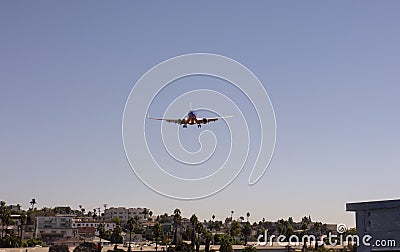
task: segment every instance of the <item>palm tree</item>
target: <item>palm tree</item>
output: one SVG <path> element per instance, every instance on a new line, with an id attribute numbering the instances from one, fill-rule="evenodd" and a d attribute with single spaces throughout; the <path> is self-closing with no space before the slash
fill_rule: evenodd
<path id="1" fill-rule="evenodd" d="M 176 245 L 178 240 L 178 226 L 180 225 L 182 217 L 181 218 L 181 213 L 180 209 L 176 208 L 174 211 L 173 226 L 174 224 L 174 237 L 173 244 Z"/>
<path id="2" fill-rule="evenodd" d="M 127 223 L 127 228 L 129 231 L 129 239 L 128 252 L 132 251 L 131 250 L 131 236 L 132 232 L 134 229 L 136 225 L 136 220 L 132 218 L 130 218 Z"/>
<path id="3" fill-rule="evenodd" d="M 234 211 L 232 209 L 231 212 L 231 217 L 230 215 L 231 221 L 233 221 L 233 215 Z"/>
<path id="4" fill-rule="evenodd" d="M 190 222 L 192 226 L 194 233 L 193 231 L 191 239 L 192 245 L 194 245 L 197 241 L 196 236 L 195 232 L 196 234 L 196 227 L 199 222 L 197 217 L 196 214 L 193 214 L 190 218 Z"/>
<path id="5" fill-rule="evenodd" d="M 155 238 L 156 246 L 156 252 L 158 249 L 158 238 L 160 237 L 162 228 L 161 229 L 161 225 L 158 221 L 153 227 L 153 233 Z"/>
<path id="6" fill-rule="evenodd" d="M 37 204 L 36 200 L 34 197 L 30 202 L 30 203 L 32 206 L 32 212 L 34 209 L 34 205 Z"/>
<path id="7" fill-rule="evenodd" d="M 231 227 L 229 231 L 229 234 L 233 237 L 235 238 L 236 236 L 240 235 L 241 231 L 241 228 L 239 223 L 235 220 L 236 221 L 232 221 Z"/>
<path id="8" fill-rule="evenodd" d="M 136 215 L 132 218 L 134 218 L 136 227 L 138 226 L 140 218 L 138 215 Z"/>
<path id="9" fill-rule="evenodd" d="M 100 239 L 99 241 L 98 248 L 100 252 L 101 252 L 102 247 L 101 244 L 101 240 L 105 233 L 105 227 L 104 223 L 100 223 L 97 227 L 97 231 L 99 232 L 99 239 Z"/>
<path id="10" fill-rule="evenodd" d="M 250 212 L 248 212 L 246 213 L 247 221 L 248 222 L 249 222 Z"/>
<path id="11" fill-rule="evenodd" d="M 233 252 L 232 244 L 230 238 L 229 240 L 229 236 L 225 235 L 224 238 L 223 236 L 220 242 L 220 246 L 219 251 L 222 252 Z"/>
<path id="12" fill-rule="evenodd" d="M 216 216 L 213 214 L 211 218 L 212 218 L 212 221 L 210 226 L 210 230 L 214 230 L 215 228 L 215 220 Z"/>
<path id="13" fill-rule="evenodd" d="M 21 213 L 20 216 L 20 243 L 22 246 L 23 227 L 24 223 L 26 222 L 27 216 L 25 212 L 25 211 Z"/>
<path id="14" fill-rule="evenodd" d="M 244 236 L 244 244 L 246 247 L 248 239 L 248 238 L 251 234 L 251 230 L 252 231 L 250 223 L 247 221 L 244 225 L 242 229 L 242 232 Z"/>
<path id="15" fill-rule="evenodd" d="M 144 216 L 145 221 L 148 217 L 147 215 L 149 214 L 149 209 L 145 208 L 144 209 L 142 213 Z"/>
<path id="16" fill-rule="evenodd" d="M 309 221 L 308 217 L 304 216 L 301 221 L 301 229 L 302 229 L 304 234 L 305 234 L 309 224 L 310 224 Z"/>
<path id="17" fill-rule="evenodd" d="M 195 227 L 195 232 L 197 232 L 196 247 L 196 252 L 199 252 L 200 246 L 200 235 L 202 232 L 203 234 L 205 230 L 201 222 L 197 222 L 196 226 Z"/>
<path id="18" fill-rule="evenodd" d="M 7 224 L 10 218 L 10 215 L 9 210 L 6 205 L 6 203 L 5 201 L 1 201 L 0 204 L 0 219 L 2 226 L 1 234 L 1 238 L 3 238 L 4 230 L 4 228 Z"/>
<path id="19" fill-rule="evenodd" d="M 314 230 L 316 238 L 317 238 L 315 242 L 315 250 L 319 249 L 318 248 L 318 240 L 320 236 L 320 229 L 322 225 L 322 223 L 320 222 L 315 222 L 314 225 Z"/>
<path id="20" fill-rule="evenodd" d="M 205 248 L 205 252 L 209 252 L 210 250 L 210 244 L 213 239 L 213 236 L 211 232 L 207 230 L 206 232 L 205 230 L 204 236 Z"/>
<path id="21" fill-rule="evenodd" d="M 101 238 L 104 237 L 105 231 L 105 227 L 104 223 L 99 223 L 97 227 L 98 228 L 96 228 L 99 233 L 99 237 Z"/>

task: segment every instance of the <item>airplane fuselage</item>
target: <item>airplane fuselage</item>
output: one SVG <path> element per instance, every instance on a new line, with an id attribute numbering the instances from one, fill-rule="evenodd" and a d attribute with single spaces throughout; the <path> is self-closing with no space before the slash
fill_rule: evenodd
<path id="1" fill-rule="evenodd" d="M 187 124 L 192 125 L 193 125 L 197 124 L 200 129 L 202 121 L 203 120 L 198 120 L 197 117 L 193 111 L 190 111 L 186 117 L 180 121 L 180 123 L 185 129 L 187 126 Z"/>
<path id="2" fill-rule="evenodd" d="M 192 125 L 197 124 L 197 117 L 193 112 L 189 112 L 187 117 L 183 120 L 187 122 L 184 124 L 188 124 Z"/>

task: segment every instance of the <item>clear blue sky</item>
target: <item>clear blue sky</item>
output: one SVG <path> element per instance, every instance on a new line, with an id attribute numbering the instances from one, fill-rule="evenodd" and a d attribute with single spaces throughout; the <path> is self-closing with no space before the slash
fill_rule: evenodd
<path id="1" fill-rule="evenodd" d="M 237 217 L 251 212 L 251 220 L 286 218 L 291 215 L 296 220 L 309 213 L 316 220 L 354 225 L 354 214 L 345 212 L 345 202 L 399 198 L 400 109 L 400 21 L 398 1 L 337 1 L 333 2 L 307 1 L 298 2 L 280 1 L 249 2 L 225 1 L 179 2 L 97 1 L 0 1 L 0 8 L 0 130 L 0 198 L 10 204 L 20 203 L 25 209 L 33 196 L 38 200 L 38 207 L 68 205 L 77 208 L 81 203 L 87 210 L 107 204 L 111 206 L 142 206 L 154 209 L 156 213 L 172 212 L 178 206 L 186 217 L 196 211 L 202 220 L 214 214 L 223 220 L 233 209 Z M 208 52 L 224 55 L 239 61 L 253 71 L 263 83 L 271 98 L 276 114 L 278 135 L 275 155 L 265 176 L 255 186 L 247 187 L 248 171 L 241 174 L 233 184 L 215 196 L 193 202 L 168 199 L 155 193 L 146 187 L 135 177 L 125 157 L 121 134 L 122 115 L 126 99 L 135 82 L 151 67 L 171 57 L 193 52 Z"/>

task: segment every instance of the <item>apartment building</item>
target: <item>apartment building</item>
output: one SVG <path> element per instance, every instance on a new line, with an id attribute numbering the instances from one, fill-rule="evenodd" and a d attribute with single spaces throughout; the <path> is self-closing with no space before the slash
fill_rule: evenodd
<path id="1" fill-rule="evenodd" d="M 41 239 L 46 243 L 49 243 L 53 241 L 58 239 L 72 237 L 76 237 L 78 233 L 77 228 L 73 228 L 72 225 L 73 216 L 63 215 L 56 216 L 42 216 L 36 217 L 35 236 L 36 238 Z"/>
<path id="2" fill-rule="evenodd" d="M 112 231 L 116 227 L 116 223 L 109 222 L 97 221 L 86 218 L 80 218 L 75 216 L 69 215 L 58 215 L 54 216 L 44 216 L 36 217 L 35 237 L 43 240 L 47 244 L 52 244 L 57 241 L 60 240 L 72 238 L 79 238 L 79 236 L 84 238 L 91 237 L 98 235 L 97 228 L 101 223 L 105 225 L 104 226 L 106 231 Z"/>
<path id="3" fill-rule="evenodd" d="M 134 208 L 116 207 L 112 207 L 105 210 L 105 215 L 104 213 L 105 221 L 107 222 L 111 222 L 114 218 L 118 217 L 121 221 L 122 224 L 127 223 L 127 221 L 131 218 L 135 218 L 136 215 L 138 219 L 141 222 L 146 221 L 149 217 L 150 210 L 146 208 Z"/>

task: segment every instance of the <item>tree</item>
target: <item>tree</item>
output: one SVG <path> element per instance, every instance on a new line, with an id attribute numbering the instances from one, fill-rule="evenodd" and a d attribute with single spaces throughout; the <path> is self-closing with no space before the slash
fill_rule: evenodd
<path id="1" fill-rule="evenodd" d="M 115 228 L 113 230 L 111 235 L 110 240 L 112 243 L 120 244 L 123 243 L 123 237 L 121 236 L 122 230 L 121 226 L 118 223 Z"/>
<path id="2" fill-rule="evenodd" d="M 243 252 L 257 252 L 257 250 L 253 245 L 250 245 L 246 246 L 243 250 Z"/>
<path id="3" fill-rule="evenodd" d="M 191 237 L 191 242 L 192 246 L 196 244 L 197 244 L 196 233 L 197 226 L 199 222 L 197 217 L 196 214 L 193 214 L 190 218 L 190 222 L 192 226 L 193 230 Z"/>
<path id="4" fill-rule="evenodd" d="M 129 231 L 129 240 L 128 251 L 130 252 L 131 250 L 131 236 L 132 232 L 136 225 L 136 223 L 135 219 L 131 218 L 130 218 L 127 223 L 127 228 Z"/>
<path id="5" fill-rule="evenodd" d="M 234 211 L 232 209 L 231 211 L 231 217 L 230 215 L 231 222 L 233 219 L 233 215 Z"/>
<path id="6" fill-rule="evenodd" d="M 248 222 L 249 222 L 250 212 L 248 212 L 246 213 L 247 221 Z"/>
<path id="7" fill-rule="evenodd" d="M 21 243 L 19 242 L 21 241 L 19 236 L 15 235 L 14 231 L 6 228 L 4 228 L 14 224 L 14 223 L 11 217 L 11 213 L 8 207 L 7 206 L 5 201 L 1 201 L 0 204 L 0 219 L 2 227 L 1 232 L 0 247 L 19 247 Z"/>
<path id="8" fill-rule="evenodd" d="M 141 213 L 144 215 L 144 219 L 147 219 L 147 215 L 149 211 L 147 208 L 144 208 L 143 212 Z"/>
<path id="9" fill-rule="evenodd" d="M 176 208 L 174 211 L 173 223 L 174 229 L 174 233 L 173 244 L 176 245 L 178 241 L 178 227 L 180 226 L 182 217 L 181 218 L 181 213 L 180 209 Z"/>
<path id="10" fill-rule="evenodd" d="M 30 203 L 32 207 L 33 208 L 31 208 L 33 212 L 34 209 L 34 205 L 37 204 L 36 200 L 34 197 L 30 202 Z"/>
<path id="11" fill-rule="evenodd" d="M 204 232 L 205 230 L 202 223 L 198 222 L 197 223 L 195 227 L 195 232 L 197 232 L 196 245 L 196 252 L 199 252 L 200 248 L 200 234 Z"/>
<path id="12" fill-rule="evenodd" d="M 204 233 L 204 238 L 205 248 L 205 252 L 209 252 L 210 250 L 210 244 L 213 238 L 213 236 L 211 232 L 207 230 L 205 230 Z"/>
<path id="13" fill-rule="evenodd" d="M 21 213 L 20 216 L 20 228 L 19 226 L 20 232 L 20 243 L 22 244 L 23 228 L 24 225 L 26 221 L 27 217 L 26 213 L 25 212 L 25 211 Z"/>
<path id="14" fill-rule="evenodd" d="M 315 250 L 319 249 L 318 248 L 318 239 L 320 235 L 320 228 L 322 225 L 322 223 L 320 222 L 315 222 L 314 225 L 314 230 L 316 238 L 317 238 L 315 242 Z"/>
<path id="15" fill-rule="evenodd" d="M 304 235 L 306 231 L 308 228 L 309 223 L 310 225 L 309 218 L 305 216 L 304 216 L 301 221 L 301 230 L 302 228 Z"/>
<path id="16" fill-rule="evenodd" d="M 81 244 L 74 249 L 73 252 L 96 252 L 96 244 L 94 243 L 85 242 Z"/>
<path id="17" fill-rule="evenodd" d="M 93 219 L 96 219 L 97 217 L 97 210 L 95 209 L 93 209 L 93 214 L 92 215 Z"/>
<path id="18" fill-rule="evenodd" d="M 236 221 L 232 221 L 231 227 L 229 231 L 229 233 L 234 239 L 237 235 L 238 237 L 241 233 L 241 228 L 239 223 L 235 220 Z"/>
<path id="19" fill-rule="evenodd" d="M 293 225 L 294 222 L 292 217 L 289 217 L 288 220 L 289 224 Z"/>
<path id="20" fill-rule="evenodd" d="M 115 217 L 112 219 L 112 223 L 113 221 L 116 225 L 120 225 L 121 223 L 121 221 L 119 217 Z"/>
<path id="21" fill-rule="evenodd" d="M 98 231 L 100 239 L 101 238 L 105 238 L 106 231 L 105 230 L 105 225 L 102 223 L 98 224 L 98 225 L 96 229 Z"/>
<path id="22" fill-rule="evenodd" d="M 2 227 L 1 232 L 1 236 L 0 238 L 2 239 L 4 235 L 4 230 L 5 224 L 7 220 L 9 217 L 7 213 L 8 209 L 6 206 L 6 202 L 5 201 L 1 201 L 0 204 L 0 219 Z"/>
<path id="23" fill-rule="evenodd" d="M 244 244 L 246 247 L 248 239 L 248 238 L 251 234 L 252 229 L 250 224 L 251 223 L 247 222 L 243 225 L 242 230 L 242 232 L 244 236 Z"/>
<path id="24" fill-rule="evenodd" d="M 162 228 L 160 223 L 158 221 L 153 227 L 153 233 L 155 238 L 156 246 L 156 252 L 158 249 L 158 240 L 161 234 Z"/>
<path id="25" fill-rule="evenodd" d="M 226 235 L 221 238 L 219 251 L 222 252 L 233 252 L 232 244 L 229 236 Z"/>
<path id="26" fill-rule="evenodd" d="M 69 247 L 66 245 L 54 245 L 50 247 L 49 248 L 49 252 L 69 252 Z"/>
<path id="27" fill-rule="evenodd" d="M 43 246 L 44 245 L 42 241 L 41 240 L 33 239 L 35 238 L 31 238 L 29 239 L 25 242 L 27 247 L 35 247 L 37 245 Z"/>

